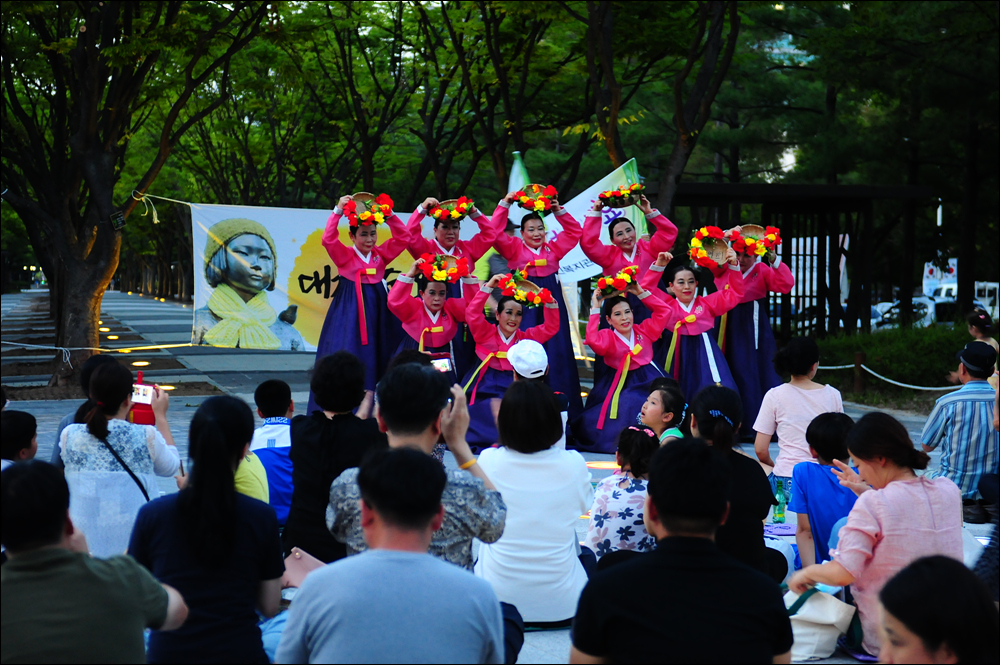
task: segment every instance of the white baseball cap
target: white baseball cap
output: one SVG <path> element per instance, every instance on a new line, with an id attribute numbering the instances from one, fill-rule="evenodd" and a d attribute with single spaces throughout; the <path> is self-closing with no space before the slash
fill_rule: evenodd
<path id="1" fill-rule="evenodd" d="M 542 377 L 548 368 L 548 358 L 543 345 L 533 340 L 522 340 L 508 349 L 507 358 L 519 376 L 531 379 Z"/>

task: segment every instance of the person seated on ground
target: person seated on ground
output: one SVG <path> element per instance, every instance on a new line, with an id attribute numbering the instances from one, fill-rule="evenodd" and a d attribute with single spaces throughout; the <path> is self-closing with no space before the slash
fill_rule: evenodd
<path id="1" fill-rule="evenodd" d="M 273 379 L 262 382 L 255 390 L 254 397 L 258 416 L 263 419 L 263 425 L 255 430 L 250 450 L 255 451 L 265 448 L 286 448 L 291 446 L 290 425 L 294 412 L 294 403 L 289 385 L 285 382 L 277 379 Z"/>
<path id="2" fill-rule="evenodd" d="M 50 662 L 138 663 L 145 662 L 144 631 L 147 627 L 163 631 L 175 630 L 184 623 L 189 611 L 178 590 L 161 583 L 129 557 L 120 555 L 105 559 L 89 557 L 86 540 L 69 516 L 70 493 L 61 470 L 39 459 L 14 465 L 0 473 L 0 494 L 2 498 L 2 542 L 10 559 L 1 569 L 3 611 L 0 620 L 0 662 Z"/>
<path id="3" fill-rule="evenodd" d="M 0 429 L 2 433 L 0 440 L 0 472 L 14 463 L 33 459 L 37 452 L 37 423 L 35 417 L 27 412 L 11 410 L 4 410 L 0 416 Z"/>
<path id="4" fill-rule="evenodd" d="M 813 381 L 819 367 L 819 349 L 813 338 L 795 337 L 776 353 L 774 360 L 775 367 L 780 375 L 790 375 L 790 381 L 771 389 L 765 394 L 753 427 L 756 432 L 755 451 L 760 463 L 773 468 L 768 478 L 774 495 L 777 491 L 777 483 L 781 482 L 786 504 L 790 499 L 793 482 L 792 476 L 795 465 L 801 462 L 816 463 L 809 452 L 805 434 L 809 425 L 815 417 L 822 413 L 843 411 L 841 395 L 834 387 Z M 777 434 L 779 451 L 776 462 L 771 459 L 769 448 L 773 434 Z"/>
<path id="5" fill-rule="evenodd" d="M 389 447 L 417 446 L 429 455 L 442 434 L 460 469 L 448 472 L 448 480 L 442 499 L 446 511 L 443 525 L 434 535 L 429 550 L 431 554 L 472 571 L 472 539 L 477 538 L 485 543 L 493 543 L 503 534 L 506 509 L 503 499 L 476 461 L 465 439 L 468 423 L 466 401 L 460 387 L 449 388 L 448 376 L 432 368 L 410 363 L 398 366 L 388 372 L 378 384 L 375 416 L 380 431 L 387 434 Z M 349 556 L 367 550 L 362 531 L 356 468 L 348 468 L 330 486 L 327 526 L 336 539 L 345 544 Z"/>
<path id="6" fill-rule="evenodd" d="M 661 377 L 653 381 L 651 385 L 651 391 L 639 414 L 639 422 L 643 425 L 652 429 L 661 445 L 685 437 L 681 429 L 686 416 L 688 405 L 677 381 L 671 377 Z"/>
<path id="7" fill-rule="evenodd" d="M 286 557 L 294 546 L 327 563 L 347 556 L 345 544 L 337 540 L 327 527 L 326 517 L 331 485 L 345 470 L 359 466 L 366 455 L 373 450 L 386 447 L 387 441 L 374 419 L 362 420 L 353 413 L 365 398 L 365 368 L 357 357 L 346 351 L 338 351 L 318 361 L 312 375 L 310 388 L 320 410 L 293 418 L 291 427 L 292 443 L 290 454 L 293 468 L 292 477 L 294 490 L 282 539 Z"/>
<path id="8" fill-rule="evenodd" d="M 274 510 L 264 503 L 236 492 L 234 472 L 250 446 L 254 423 L 252 413 L 246 402 L 230 396 L 216 396 L 203 401 L 191 421 L 189 441 L 192 470 L 186 487 L 177 493 L 158 498 L 144 506 L 139 513 L 127 552 L 159 579 L 179 589 L 190 608 L 190 616 L 183 628 L 170 633 L 154 631 L 149 638 L 148 658 L 150 662 L 228 662 L 267 663 L 258 625 L 258 613 L 270 618 L 279 611 L 284 566 Z"/>
<path id="9" fill-rule="evenodd" d="M 905 427 L 890 415 L 876 412 L 865 415 L 853 427 L 847 437 L 848 450 L 857 466 L 857 472 L 841 461 L 834 461 L 842 483 L 860 496 L 849 514 L 831 561 L 806 567 L 794 574 L 787 586 L 799 594 L 819 582 L 832 586 L 851 586 L 864 634 L 862 650 L 873 657 L 879 657 L 881 644 L 878 634 L 878 594 L 887 581 L 909 563 L 922 556 L 945 555 L 961 561 L 963 557 L 961 493 L 950 479 L 918 476 L 915 472 L 926 468 L 929 458 L 926 453 L 915 449 Z"/>
<path id="10" fill-rule="evenodd" d="M 647 531 L 658 540 L 656 550 L 595 574 L 581 595 L 571 635 L 571 663 L 630 662 L 704 662 L 789 663 L 793 634 L 779 586 L 766 576 L 743 565 L 720 550 L 713 540 L 719 526 L 725 523 L 732 507 L 730 454 L 723 454 L 698 439 L 681 439 L 656 450 L 650 464 L 648 491 L 643 512 Z"/>
<path id="11" fill-rule="evenodd" d="M 563 425 L 553 391 L 543 383 L 517 380 L 505 391 L 498 419 L 498 430 L 501 447 L 484 449 L 479 458 L 479 466 L 497 487 L 508 509 L 503 534 L 495 543 L 481 545 L 474 573 L 490 582 L 500 600 L 516 606 L 526 623 L 569 622 L 573 616 L 576 600 L 587 580 L 587 572 L 577 552 L 575 530 L 581 514 L 589 508 L 592 498 L 589 471 L 581 454 L 553 447 L 563 433 Z M 591 562 L 596 563 L 592 552 L 585 550 Z"/>
<path id="12" fill-rule="evenodd" d="M 851 489 L 840 484 L 839 479 L 835 472 L 834 461 L 849 463 L 850 457 L 846 443 L 847 435 L 855 423 L 846 413 L 822 413 L 809 424 L 805 434 L 810 452 L 818 463 L 800 462 L 794 468 L 791 500 L 788 505 L 789 510 L 798 514 L 796 534 L 796 540 L 803 567 L 830 559 L 828 544 L 833 527 L 838 521 L 847 517 L 857 498 Z"/>
<path id="13" fill-rule="evenodd" d="M 547 353 L 543 345 L 533 340 L 522 340 L 508 350 L 507 358 L 513 368 L 514 376 L 514 381 L 522 381 L 526 380 L 547 383 L 547 379 L 549 368 Z M 569 398 L 564 393 L 553 391 L 561 416 L 563 433 L 559 440 L 554 444 L 555 449 L 566 450 L 566 432 L 569 415 Z M 499 415 L 500 400 L 495 400 L 496 412 L 495 416 Z"/>
<path id="14" fill-rule="evenodd" d="M 1000 344 L 992 337 L 993 331 L 993 321 L 989 314 L 981 308 L 975 308 L 967 315 L 966 319 L 969 334 L 977 341 L 990 345 L 996 353 L 1000 354 Z M 995 363 L 993 374 L 987 379 L 993 389 L 997 391 L 998 383 L 998 376 L 997 372 L 1000 367 Z M 948 380 L 955 385 L 961 382 L 958 372 L 953 371 L 948 374 Z"/>
<path id="15" fill-rule="evenodd" d="M 61 433 L 59 445 L 71 496 L 70 513 L 74 523 L 86 534 L 93 555 L 103 557 L 124 553 L 139 509 L 160 493 L 156 476 L 169 477 L 177 473 L 181 462 L 167 422 L 168 394 L 156 386 L 151 404 L 156 426 L 139 425 L 126 421 L 132 405 L 133 378 L 131 372 L 120 363 L 103 363 L 94 370 L 89 383 L 92 407 L 85 417 L 86 424 L 70 424 Z"/>
<path id="16" fill-rule="evenodd" d="M 659 439 L 652 430 L 644 426 L 629 426 L 618 435 L 616 462 L 621 470 L 621 475 L 611 475 L 598 482 L 595 492 L 585 545 L 595 552 L 599 562 L 605 560 L 605 556 L 617 552 L 637 553 L 651 551 L 655 546 L 655 539 L 647 533 L 643 520 L 643 508 L 647 492 L 648 472 L 650 460 L 659 446 Z M 630 556 L 619 554 L 611 559 L 624 558 Z"/>
<path id="17" fill-rule="evenodd" d="M 939 398 L 925 424 L 921 436 L 924 452 L 930 452 L 941 447 L 940 465 L 928 473 L 928 478 L 945 477 L 953 481 L 962 490 L 964 521 L 980 524 L 988 521 L 988 514 L 979 501 L 978 483 L 984 474 L 997 474 L 1000 457 L 1000 442 L 997 431 L 991 428 L 993 403 L 997 392 L 985 381 L 993 374 L 998 355 L 991 346 L 979 341 L 968 343 L 955 357 L 960 361 L 957 371 L 962 387 Z"/>
<path id="18" fill-rule="evenodd" d="M 995 663 L 1000 661 L 997 608 L 984 584 L 960 562 L 944 556 L 932 556 L 916 560 L 890 579 L 879 594 L 880 606 L 881 663 Z"/>
<path id="19" fill-rule="evenodd" d="M 726 456 L 732 468 L 732 476 L 729 517 L 716 533 L 716 543 L 723 552 L 780 582 L 788 572 L 788 563 L 781 553 L 766 546 L 763 525 L 772 506 L 778 505 L 767 478 L 759 463 L 738 450 L 736 437 L 742 417 L 742 405 L 739 395 L 733 390 L 720 386 L 709 386 L 698 392 L 690 406 L 690 428 L 692 436 L 701 437 Z"/>
<path id="20" fill-rule="evenodd" d="M 355 475 L 360 492 L 361 523 L 368 550 L 310 573 L 294 599 L 275 659 L 279 663 L 346 663 L 379 662 L 502 663 L 504 658 L 502 608 L 488 583 L 427 553 L 434 533 L 441 528 L 446 515 L 441 496 L 448 481 L 446 471 L 423 450 L 401 447 L 374 452 Z"/>
<path id="21" fill-rule="evenodd" d="M 99 366 L 109 363 L 117 364 L 117 360 L 109 354 L 96 354 L 88 358 L 81 367 L 80 376 L 80 385 L 86 401 L 72 412 L 65 415 L 60 421 L 57 427 L 54 443 L 50 458 L 50 462 L 59 468 L 65 468 L 60 454 L 61 450 L 59 442 L 62 432 L 68 425 L 76 423 L 83 424 L 85 416 L 93 409 L 94 405 L 90 397 L 90 380 L 94 372 Z"/>

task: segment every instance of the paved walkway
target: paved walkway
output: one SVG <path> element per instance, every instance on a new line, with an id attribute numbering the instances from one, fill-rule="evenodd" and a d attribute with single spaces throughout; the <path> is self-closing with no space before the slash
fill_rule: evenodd
<path id="1" fill-rule="evenodd" d="M 128 355 L 132 362 L 146 359 L 173 358 L 183 365 L 181 369 L 146 371 L 145 381 L 159 383 L 210 382 L 226 392 L 245 400 L 252 406 L 254 388 L 265 380 L 275 378 L 286 381 L 291 386 L 294 401 L 303 407 L 307 403 L 309 386 L 308 370 L 313 366 L 314 354 L 282 351 L 263 351 L 179 346 L 174 348 L 134 351 Z M 111 291 L 106 293 L 102 305 L 102 317 L 121 325 L 102 335 L 102 347 L 112 349 L 157 345 L 182 345 L 190 342 L 193 312 L 189 305 Z M 39 459 L 49 459 L 53 450 L 58 423 L 65 414 L 74 412 L 84 400 L 18 402 L 10 407 L 31 412 L 38 421 Z M 568 630 L 528 633 L 518 663 L 567 663 L 570 643 Z M 205 397 L 184 397 L 174 395 L 167 415 L 170 427 L 182 458 L 186 458 L 188 449 L 188 430 L 192 416 Z M 48 297 L 45 291 L 33 291 L 1 296 L 0 301 L 0 328 L 21 319 L 30 303 Z M 612 473 L 614 456 L 584 452 L 595 482 Z M 905 424 L 913 440 L 918 440 L 926 416 L 903 413 L 892 413 Z M 5 377 L 4 385 L 45 385 L 49 376 Z M 855 419 L 875 409 L 848 403 L 844 410 Z M 11 356 L 7 352 L 2 362 L 39 362 L 39 356 Z M 163 477 L 160 481 L 161 493 L 177 491 L 173 479 Z M 139 335 L 140 341 L 107 340 L 108 334 Z M 818 662 L 857 662 L 838 652 L 833 658 Z M 6 334 L 1 339 L 15 342 L 27 334 Z M 582 518 L 576 533 L 583 540 L 587 522 Z M 47 326 L 36 326 L 33 336 L 53 331 Z M 772 459 L 777 456 L 777 444 L 771 444 Z M 445 463 L 454 468 L 454 462 L 449 453 Z M 932 466 L 936 466 L 939 453 L 933 453 Z M 746 445 L 743 450 L 753 456 L 752 446 Z"/>

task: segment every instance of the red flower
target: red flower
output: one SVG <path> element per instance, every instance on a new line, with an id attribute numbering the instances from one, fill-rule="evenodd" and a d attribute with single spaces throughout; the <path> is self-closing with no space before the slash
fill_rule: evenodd
<path id="1" fill-rule="evenodd" d="M 551 197 L 555 197 L 558 193 L 555 187 L 551 185 L 547 185 L 541 192 L 542 196 Z"/>
<path id="2" fill-rule="evenodd" d="M 612 280 L 612 284 L 615 289 L 621 291 L 625 290 L 627 284 L 624 279 L 616 279 L 618 278 Z"/>
<path id="3" fill-rule="evenodd" d="M 383 193 L 378 195 L 375 199 L 375 203 L 383 207 L 383 211 L 387 213 L 391 211 L 394 206 L 393 201 L 387 194 Z M 388 210 L 385 208 L 388 207 Z"/>
<path id="4" fill-rule="evenodd" d="M 357 208 L 357 204 L 354 200 L 350 200 L 343 206 L 343 211 L 348 214 L 355 213 Z"/>

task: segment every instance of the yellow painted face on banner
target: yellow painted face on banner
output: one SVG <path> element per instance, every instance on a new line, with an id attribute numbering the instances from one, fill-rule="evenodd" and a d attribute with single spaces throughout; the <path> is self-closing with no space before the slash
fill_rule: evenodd
<path id="1" fill-rule="evenodd" d="M 301 245 L 300 253 L 295 259 L 287 283 L 288 300 L 290 305 L 298 305 L 297 317 L 294 326 L 309 345 L 317 346 L 328 309 L 336 290 L 340 285 L 337 268 L 322 244 L 324 229 L 320 228 L 312 232 Z M 398 274 L 407 272 L 413 260 L 407 251 L 403 251 L 386 269 L 386 278 L 390 285 Z M 340 240 L 348 247 L 354 247 L 346 225 L 339 229 Z M 378 244 L 390 238 L 391 234 L 387 228 L 378 228 Z"/>

